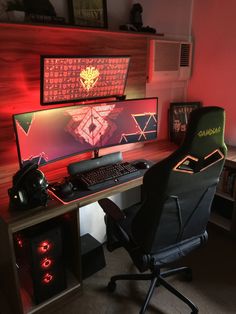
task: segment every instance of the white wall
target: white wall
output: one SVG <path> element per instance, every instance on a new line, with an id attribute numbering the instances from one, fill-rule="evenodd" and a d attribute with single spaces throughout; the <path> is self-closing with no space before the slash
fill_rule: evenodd
<path id="1" fill-rule="evenodd" d="M 107 0 L 107 4 L 108 22 L 108 28 L 112 30 L 118 30 L 120 25 L 126 24 L 129 23 L 129 13 L 132 6 L 132 0 Z"/>
<path id="2" fill-rule="evenodd" d="M 68 23 L 69 19 L 68 10 L 68 5 L 67 1 L 63 0 L 50 0 L 51 3 L 55 9 L 56 13 L 56 15 L 60 17 L 64 17 Z"/>
<path id="3" fill-rule="evenodd" d="M 143 8 L 143 25 L 146 26 L 154 27 L 158 33 L 164 33 L 165 37 L 174 38 L 188 39 L 191 32 L 191 26 L 192 10 L 193 0 L 143 0 L 137 1 L 133 0 L 133 4 L 137 2 L 141 4 Z"/>
<path id="4" fill-rule="evenodd" d="M 95 238 L 102 243 L 104 243 L 106 239 L 106 235 L 104 219 L 104 212 L 100 207 L 97 202 L 80 208 L 80 234 L 82 235 L 86 233 L 89 233 Z M 122 209 L 126 208 L 140 201 L 140 188 L 133 188 L 121 194 L 121 193 L 115 195 L 110 198 Z"/>
<path id="5" fill-rule="evenodd" d="M 68 2 L 65 0 L 50 0 L 50 1 L 54 8 L 56 12 L 56 15 L 60 17 L 64 17 L 66 20 L 67 23 L 69 21 L 68 14 Z M 0 0 L 0 20 L 3 21 L 11 21 L 9 14 L 5 12 L 6 2 L 7 4 L 8 0 Z M 18 21 L 15 16 L 15 18 L 12 19 L 12 21 Z M 20 19 L 19 22 L 23 22 L 24 20 L 24 15 L 21 21 Z"/>
<path id="6" fill-rule="evenodd" d="M 169 106 L 171 102 L 181 102 L 185 100 L 186 98 L 187 81 L 181 81 L 179 82 L 160 82 L 148 83 L 146 89 L 146 97 L 158 97 L 158 139 L 161 140 L 166 140 L 168 137 L 168 112 Z"/>
<path id="7" fill-rule="evenodd" d="M 187 40 L 191 39 L 191 28 L 192 12 L 193 0 L 140 0 L 139 2 L 143 8 L 143 25 L 152 27 L 156 29 L 157 33 L 164 33 L 163 39 L 182 40 Z M 150 97 L 153 96 L 157 96 L 159 100 L 159 104 L 158 108 L 159 114 L 159 139 L 166 139 L 168 136 L 168 110 L 170 102 L 184 101 L 186 98 L 187 81 L 183 81 L 181 82 L 149 83 L 146 88 L 146 96 Z M 136 1 L 132 2 L 136 4 Z"/>
<path id="8" fill-rule="evenodd" d="M 129 22 L 129 15 L 130 9 L 132 5 L 132 0 L 107 0 L 108 25 L 108 28 L 112 30 L 118 30 L 120 25 L 121 25 L 125 24 Z M 65 18 L 67 23 L 69 20 L 68 0 L 50 0 L 51 3 L 55 9 L 57 16 Z M 6 4 L 8 0 L 0 0 L 0 21 L 9 21 L 9 16 L 10 15 L 5 12 L 5 4 Z M 14 21 L 16 21 L 15 18 Z"/>
<path id="9" fill-rule="evenodd" d="M 132 0 L 107 0 L 107 6 L 108 24 L 108 28 L 112 30 L 118 30 L 120 25 L 128 23 L 129 17 L 129 12 L 132 5 Z M 57 15 L 65 17 L 68 22 L 68 7 L 67 0 L 50 0 L 52 4 L 56 10 Z"/>
<path id="10" fill-rule="evenodd" d="M 108 28 L 112 30 L 118 30 L 120 25 L 125 24 L 129 21 L 128 20 L 130 8 L 132 4 L 132 0 L 107 0 L 107 4 L 108 24 Z M 57 15 L 65 17 L 68 22 L 68 7 L 67 0 L 50 0 L 52 4 L 56 10 Z"/>

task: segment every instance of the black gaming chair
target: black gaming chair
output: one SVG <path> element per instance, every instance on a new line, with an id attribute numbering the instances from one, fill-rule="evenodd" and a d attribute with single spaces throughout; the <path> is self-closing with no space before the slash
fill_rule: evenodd
<path id="1" fill-rule="evenodd" d="M 161 272 L 162 267 L 168 267 L 172 263 L 206 243 L 208 235 L 206 230 L 212 202 L 221 171 L 223 166 L 227 149 L 224 140 L 224 130 L 225 118 L 224 109 L 217 107 L 203 107 L 192 112 L 185 138 L 181 146 L 167 158 L 157 163 L 147 170 L 144 176 L 143 185 L 144 196 L 141 204 L 132 206 L 122 211 L 109 199 L 103 199 L 98 202 L 106 213 L 105 217 L 107 229 L 107 247 L 110 251 L 122 246 L 127 250 L 134 263 L 140 272 L 151 270 L 149 274 L 130 274 L 113 276 L 108 285 L 109 290 L 114 291 L 116 286 L 115 280 L 151 280 L 150 286 L 140 313 L 144 313 L 147 307 L 155 287 L 162 285 L 188 305 L 191 309 L 191 313 L 198 313 L 198 308 L 164 279 L 168 276 L 182 272 L 191 280 L 191 269 L 187 267 L 172 269 Z"/>

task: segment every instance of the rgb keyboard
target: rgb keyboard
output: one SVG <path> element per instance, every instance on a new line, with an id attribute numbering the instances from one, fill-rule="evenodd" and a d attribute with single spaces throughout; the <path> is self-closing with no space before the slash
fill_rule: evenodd
<path id="1" fill-rule="evenodd" d="M 112 164 L 89 170 L 85 172 L 76 174 L 75 178 L 76 184 L 81 185 L 87 189 L 92 190 L 104 187 L 110 184 L 115 183 L 123 182 L 130 179 L 137 177 L 141 175 L 140 171 L 131 164 L 127 162 Z"/>

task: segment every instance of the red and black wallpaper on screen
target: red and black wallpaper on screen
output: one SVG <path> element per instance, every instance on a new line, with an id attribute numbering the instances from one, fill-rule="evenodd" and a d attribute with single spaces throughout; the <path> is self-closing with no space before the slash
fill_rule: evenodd
<path id="1" fill-rule="evenodd" d="M 29 161 L 37 162 L 40 165 L 56 160 L 84 152 L 115 145 L 153 140 L 157 137 L 157 98 L 149 98 L 147 99 L 127 100 L 123 101 L 105 102 L 83 106 L 71 106 L 45 110 L 20 114 L 14 116 L 14 121 L 17 137 L 19 158 L 22 164 Z"/>

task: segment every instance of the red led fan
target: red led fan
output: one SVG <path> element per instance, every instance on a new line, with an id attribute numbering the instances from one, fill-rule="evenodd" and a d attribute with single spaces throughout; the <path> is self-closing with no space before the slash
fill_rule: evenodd
<path id="1" fill-rule="evenodd" d="M 46 273 L 43 277 L 43 283 L 45 284 L 49 284 L 53 279 L 53 275 L 49 273 Z"/>
<path id="2" fill-rule="evenodd" d="M 41 264 L 41 268 L 43 269 L 47 269 L 52 266 L 53 262 L 53 260 L 51 258 L 47 257 L 43 259 L 40 264 Z"/>
<path id="3" fill-rule="evenodd" d="M 47 252 L 51 249 L 51 244 L 50 242 L 46 240 L 47 241 L 43 241 L 39 244 L 38 248 L 38 252 L 42 254 L 46 253 Z"/>

